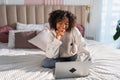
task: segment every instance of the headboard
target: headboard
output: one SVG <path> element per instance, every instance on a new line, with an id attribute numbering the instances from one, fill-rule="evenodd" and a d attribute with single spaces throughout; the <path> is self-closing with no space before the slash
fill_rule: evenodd
<path id="1" fill-rule="evenodd" d="M 77 23 L 82 25 L 85 26 L 86 13 L 85 10 L 86 12 L 86 7 L 82 5 L 83 6 L 68 6 L 58 5 L 60 6 L 56 5 L 0 5 L 0 27 L 7 25 L 10 25 L 14 27 L 15 25 L 15 23 L 19 22 L 24 23 L 31 24 L 29 23 L 34 24 L 36 24 L 48 22 L 49 13 L 54 10 L 59 9 L 71 11 L 73 13 L 77 16 Z"/>

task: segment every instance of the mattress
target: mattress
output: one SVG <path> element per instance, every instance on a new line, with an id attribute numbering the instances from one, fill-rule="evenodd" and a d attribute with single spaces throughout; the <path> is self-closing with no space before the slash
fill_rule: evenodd
<path id="1" fill-rule="evenodd" d="M 44 52 L 39 50 L 40 49 L 9 49 L 7 48 L 7 44 L 1 43 L 0 44 L 0 80 L 55 80 L 54 69 L 43 68 L 41 65 L 42 61 L 45 57 L 45 53 Z M 120 80 L 120 62 L 119 64 L 120 58 L 120 50 L 118 49 L 114 49 L 107 46 L 101 43 L 91 40 L 87 40 L 87 42 L 88 50 L 90 51 L 92 60 L 92 65 L 90 67 L 90 74 L 87 76 L 85 77 L 75 78 L 59 79 L 62 80 Z"/>

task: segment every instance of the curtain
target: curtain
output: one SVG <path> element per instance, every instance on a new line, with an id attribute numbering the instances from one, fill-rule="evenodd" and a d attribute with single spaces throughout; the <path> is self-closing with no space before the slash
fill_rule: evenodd
<path id="1" fill-rule="evenodd" d="M 102 13 L 101 17 L 102 15 L 101 25 L 100 40 L 102 42 L 108 44 L 108 46 L 111 46 L 116 48 L 120 48 L 120 37 L 118 40 L 114 41 L 113 38 L 114 33 L 115 35 L 116 30 L 117 22 L 120 18 L 120 0 L 102 0 Z"/>

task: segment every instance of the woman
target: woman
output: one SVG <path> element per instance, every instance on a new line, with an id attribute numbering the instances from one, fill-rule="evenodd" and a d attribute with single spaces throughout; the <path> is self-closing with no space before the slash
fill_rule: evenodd
<path id="1" fill-rule="evenodd" d="M 82 36 L 78 30 L 75 26 L 76 22 L 76 16 L 70 12 L 68 11 L 60 10 L 56 10 L 52 12 L 51 12 L 49 17 L 50 31 L 50 40 L 47 46 L 46 55 L 47 58 L 44 59 L 42 65 L 43 67 L 48 68 L 53 68 L 55 67 L 55 63 L 59 61 L 75 61 L 79 56 L 77 55 L 80 55 L 80 57 L 83 53 L 87 55 L 87 57 L 89 57 L 89 53 L 85 48 L 86 45 L 85 44 L 84 40 Z"/>

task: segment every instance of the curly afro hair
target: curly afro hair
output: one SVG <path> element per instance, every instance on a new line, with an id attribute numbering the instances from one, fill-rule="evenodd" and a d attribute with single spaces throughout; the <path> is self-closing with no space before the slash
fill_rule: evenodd
<path id="1" fill-rule="evenodd" d="M 67 30 L 65 31 L 70 32 L 72 29 L 72 27 L 73 29 L 76 23 L 76 16 L 70 12 L 69 11 L 61 10 L 54 10 L 56 11 L 52 11 L 49 15 L 49 19 L 48 19 L 50 26 L 50 28 L 57 30 L 56 27 L 56 23 L 60 21 L 66 17 L 68 18 L 69 22 L 69 26 Z"/>

